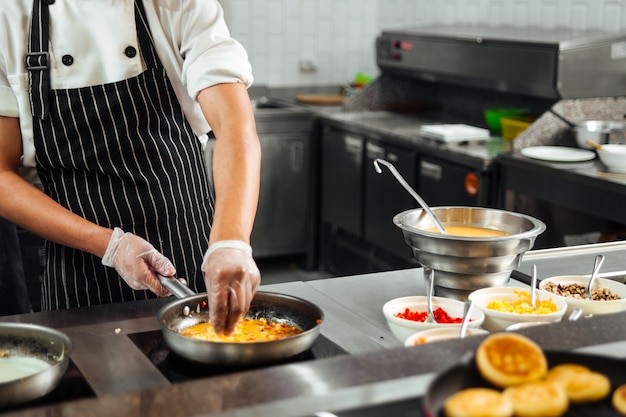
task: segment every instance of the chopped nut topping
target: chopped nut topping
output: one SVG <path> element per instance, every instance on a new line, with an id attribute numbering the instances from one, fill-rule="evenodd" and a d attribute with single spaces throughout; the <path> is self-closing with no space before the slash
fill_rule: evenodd
<path id="1" fill-rule="evenodd" d="M 542 289 L 560 296 L 579 299 L 583 299 L 585 291 L 585 287 L 579 284 L 559 284 L 551 282 L 546 282 Z M 622 298 L 618 295 L 614 294 L 607 288 L 601 288 L 599 289 L 592 289 L 591 293 L 592 297 L 591 299 L 599 301 L 618 300 Z"/>

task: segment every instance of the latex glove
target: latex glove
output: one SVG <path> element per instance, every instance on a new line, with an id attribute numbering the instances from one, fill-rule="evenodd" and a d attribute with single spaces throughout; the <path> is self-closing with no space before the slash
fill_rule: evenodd
<path id="1" fill-rule="evenodd" d="M 132 289 L 139 290 L 148 289 L 158 296 L 163 297 L 169 295 L 169 291 L 161 285 L 155 276 L 155 272 L 167 277 L 175 275 L 175 269 L 170 260 L 155 249 L 152 245 L 142 238 L 131 233 L 125 233 L 121 228 L 115 228 L 110 240 L 106 251 L 102 259 L 102 265 L 114 267 L 119 274 Z"/>
<path id="2" fill-rule="evenodd" d="M 211 245 L 204 256 L 202 267 L 205 275 L 205 281 L 208 292 L 208 299 L 210 320 L 217 334 L 229 334 L 233 332 L 238 322 L 249 309 L 251 302 L 260 283 L 260 272 L 252 256 L 252 248 L 247 243 L 240 241 L 227 240 L 217 242 Z"/>

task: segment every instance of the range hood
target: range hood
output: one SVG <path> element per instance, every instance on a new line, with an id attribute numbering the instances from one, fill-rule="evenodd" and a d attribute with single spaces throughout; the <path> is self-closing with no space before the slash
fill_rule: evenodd
<path id="1" fill-rule="evenodd" d="M 438 25 L 384 30 L 377 39 L 377 64 L 383 73 L 392 74 L 435 82 L 450 83 L 551 99 L 562 99 L 619 96 L 626 95 L 626 33 L 609 33 L 597 31 L 552 30 L 536 28 L 492 27 L 488 26 L 455 26 Z"/>

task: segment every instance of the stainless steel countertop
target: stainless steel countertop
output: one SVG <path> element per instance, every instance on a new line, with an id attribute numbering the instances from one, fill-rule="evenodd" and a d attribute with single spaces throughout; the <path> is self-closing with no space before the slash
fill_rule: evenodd
<path id="1" fill-rule="evenodd" d="M 530 271 L 533 264 L 537 265 L 538 280 L 559 275 L 590 275 L 596 254 L 602 254 L 606 257 L 598 277 L 612 279 L 623 283 L 626 282 L 626 242 L 619 241 L 598 244 L 546 249 L 531 251 L 523 256 L 520 267 L 513 272 L 512 277 L 525 283 L 530 284 Z"/>
<path id="2" fill-rule="evenodd" d="M 93 415 L 111 416 L 128 415 L 212 415 L 305 416 L 323 410 L 338 410 L 420 396 L 434 374 L 454 364 L 462 357 L 475 349 L 482 337 L 475 337 L 407 349 L 389 332 L 381 310 L 383 304 L 391 298 L 424 293 L 421 268 L 320 280 L 261 286 L 263 290 L 295 295 L 316 303 L 324 310 L 326 317 L 321 334 L 346 350 L 351 355 L 269 367 L 174 384 L 169 383 L 128 338 L 128 334 L 159 329 L 156 312 L 170 300 L 164 299 L 71 310 L 4 317 L 3 321 L 11 321 L 42 324 L 61 329 L 69 335 L 76 346 L 71 358 L 99 397 L 55 405 L 22 409 L 6 416 Z M 579 350 L 626 358 L 626 313 L 588 318 L 575 322 L 563 322 L 522 330 L 546 350 Z M 523 258 L 522 269 L 534 261 L 558 264 L 559 274 L 569 268 L 568 250 L 558 253 L 530 252 Z M 600 251 L 607 253 L 607 246 L 589 245 L 584 256 Z M 626 253 L 625 244 L 610 246 L 611 254 Z M 570 251 L 580 254 L 580 247 Z"/>
<path id="3" fill-rule="evenodd" d="M 422 116 L 417 116 L 381 110 L 376 111 L 341 112 L 319 115 L 325 124 L 337 126 L 348 131 L 375 139 L 385 138 L 397 143 L 419 148 L 422 152 L 444 158 L 484 170 L 490 169 L 496 157 L 489 153 L 485 141 L 479 141 L 447 142 L 431 138 L 420 133 L 421 127 L 426 124 L 449 123 L 456 123 L 450 120 L 443 121 L 437 118 L 430 118 L 426 115 Z M 502 140 L 498 137 L 494 137 L 490 140 Z"/>

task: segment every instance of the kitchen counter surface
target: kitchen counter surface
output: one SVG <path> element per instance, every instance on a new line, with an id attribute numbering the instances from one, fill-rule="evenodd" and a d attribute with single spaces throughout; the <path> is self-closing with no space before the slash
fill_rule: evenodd
<path id="1" fill-rule="evenodd" d="M 596 216 L 622 224 L 626 224 L 626 210 L 620 209 L 626 196 L 626 175 L 617 175 L 606 172 L 606 167 L 597 159 L 587 162 L 568 164 L 547 162 L 531 159 L 516 153 L 502 155 L 498 158 L 499 184 L 499 196 L 503 200 L 507 190 L 537 198 L 558 205 L 575 209 L 592 216 Z M 500 201 L 498 206 L 503 206 L 505 201 Z"/>
<path id="2" fill-rule="evenodd" d="M 376 111 L 341 112 L 318 115 L 323 123 L 375 139 L 385 138 L 393 143 L 419 148 L 424 154 L 429 154 L 455 162 L 485 170 L 490 168 L 494 160 L 495 155 L 488 151 L 487 141 L 474 141 L 446 142 L 429 137 L 420 133 L 420 128 L 426 124 L 455 123 L 451 121 L 441 121 L 439 116 L 429 116 L 428 113 L 411 115 L 382 110 Z M 489 141 L 499 142 L 501 138 L 492 136 Z"/>
<path id="3" fill-rule="evenodd" d="M 336 412 L 402 400 L 414 400 L 419 408 L 419 399 L 434 374 L 443 370 L 474 350 L 482 338 L 476 337 L 407 349 L 389 333 L 381 311 L 382 305 L 391 298 L 424 293 L 421 268 L 312 281 L 262 286 L 264 290 L 296 295 L 318 304 L 326 312 L 321 335 L 345 350 L 349 355 L 272 366 L 171 384 L 137 348 L 128 335 L 160 329 L 155 313 L 170 300 L 164 299 L 71 310 L 4 317 L 3 321 L 41 324 L 61 329 L 69 335 L 75 346 L 71 359 L 93 389 L 97 397 L 49 405 L 26 405 L 0 414 L 10 416 L 70 416 L 169 415 L 178 416 L 207 415 L 308 416 L 320 411 Z M 572 350 L 626 358 L 626 312 L 530 328 L 523 331 L 547 350 Z M 615 244 L 608 247 L 591 245 L 586 248 L 585 255 L 609 251 L 624 260 L 626 244 Z M 558 260 L 565 254 L 537 251 L 528 253 L 531 262 L 550 260 L 567 270 L 568 265 Z M 621 263 L 609 263 L 607 269 L 619 271 Z M 528 268 L 527 262 L 523 261 L 521 271 Z M 512 285 L 524 285 L 513 280 Z"/>
<path id="4" fill-rule="evenodd" d="M 325 124 L 333 125 L 346 130 L 376 138 L 383 137 L 395 143 L 420 148 L 424 153 L 429 153 L 481 169 L 487 169 L 491 164 L 495 154 L 488 152 L 485 141 L 444 142 L 420 134 L 420 127 L 425 124 L 454 123 L 462 123 L 448 118 L 442 120 L 442 115 L 434 111 L 422 110 L 415 113 L 408 113 L 380 110 L 346 111 L 344 105 L 313 105 L 298 103 L 295 98 L 302 91 L 290 89 L 283 91 L 272 91 L 270 96 L 259 96 L 252 99 L 258 114 L 271 113 L 271 109 L 296 109 L 311 112 Z M 337 88 L 325 88 L 318 90 L 308 90 L 305 92 L 333 92 Z M 501 141 L 500 137 L 492 137 L 490 141 Z"/>

